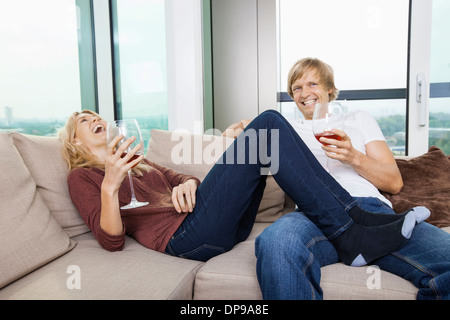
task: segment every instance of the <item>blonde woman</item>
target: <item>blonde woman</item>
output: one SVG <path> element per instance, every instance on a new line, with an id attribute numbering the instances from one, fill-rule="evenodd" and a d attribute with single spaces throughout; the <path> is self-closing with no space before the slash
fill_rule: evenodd
<path id="1" fill-rule="evenodd" d="M 222 156 L 201 184 L 197 178 L 172 171 L 141 157 L 128 163 L 137 150 L 138 146 L 122 158 L 122 153 L 134 140 L 134 136 L 113 152 L 122 137 L 118 136 L 107 147 L 105 130 L 107 123 L 97 114 L 90 111 L 72 114 L 60 135 L 64 148 L 65 157 L 71 170 L 68 179 L 70 194 L 82 217 L 102 246 L 109 251 L 121 250 L 125 243 L 125 235 L 129 235 L 148 248 L 180 257 L 205 261 L 232 248 L 235 244 L 246 239 L 252 228 L 265 185 L 266 176 L 260 173 L 272 165 L 278 169 L 271 173 L 281 187 L 335 245 L 340 256 L 346 264 L 361 265 L 400 248 L 407 242 L 416 223 L 415 212 L 411 211 L 386 221 L 385 215 L 371 214 L 360 209 L 352 197 L 325 171 L 290 125 L 277 111 L 266 111 L 249 124 L 245 130 Z M 134 165 L 133 183 L 138 200 L 150 202 L 147 206 L 129 210 L 121 210 L 120 206 L 129 202 L 130 192 L 126 174 Z M 270 164 L 259 156 L 278 152 L 277 164 Z M 359 224 L 355 222 L 362 215 L 370 218 L 370 225 Z M 252 135 L 256 140 L 248 139 Z"/>

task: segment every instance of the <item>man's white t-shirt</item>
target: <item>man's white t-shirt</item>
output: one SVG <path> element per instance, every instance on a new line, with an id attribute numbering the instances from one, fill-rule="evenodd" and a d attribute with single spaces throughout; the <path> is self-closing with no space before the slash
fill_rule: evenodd
<path id="1" fill-rule="evenodd" d="M 351 140 L 353 147 L 364 154 L 366 154 L 366 145 L 373 141 L 386 141 L 383 134 L 377 123 L 369 113 L 362 111 L 351 112 L 345 115 L 344 130 Z M 330 159 L 330 169 L 333 176 L 341 185 L 345 189 L 354 197 L 375 197 L 392 207 L 392 205 L 379 191 L 374 185 L 360 175 L 349 165 L 344 164 L 337 160 Z M 321 147 L 321 143 L 315 139 L 312 129 L 312 120 L 303 120 L 288 120 L 321 164 L 326 167 L 327 158 L 324 151 Z"/>

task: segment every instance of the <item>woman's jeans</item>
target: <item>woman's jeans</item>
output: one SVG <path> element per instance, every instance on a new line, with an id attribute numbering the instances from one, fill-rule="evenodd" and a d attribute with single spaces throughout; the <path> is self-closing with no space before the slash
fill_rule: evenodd
<path id="1" fill-rule="evenodd" d="M 323 293 L 320 285 L 321 267 L 335 263 L 339 261 L 336 251 L 325 235 L 301 212 L 293 212 L 281 218 L 268 228 L 256 239 L 255 248 L 257 259 L 257 273 L 264 299 L 302 300 L 323 299 Z M 419 289 L 417 299 L 450 299 L 450 234 L 424 222 L 416 226 L 409 241 L 398 251 L 371 262 L 381 269 L 397 275 L 412 282 Z M 376 198 L 356 198 L 360 207 L 372 212 L 395 213 L 388 206 Z M 383 277 L 380 284 L 383 286 Z"/>
<path id="2" fill-rule="evenodd" d="M 288 122 L 277 111 L 266 111 L 257 117 L 232 144 L 213 167 L 197 190 L 195 207 L 193 213 L 187 215 L 185 220 L 169 242 L 165 251 L 171 255 L 204 261 L 229 250 L 236 244 L 246 239 L 251 231 L 264 190 L 268 169 L 279 185 L 304 213 L 330 239 L 337 237 L 351 225 L 352 221 L 346 211 L 357 205 L 355 200 L 324 169 Z"/>

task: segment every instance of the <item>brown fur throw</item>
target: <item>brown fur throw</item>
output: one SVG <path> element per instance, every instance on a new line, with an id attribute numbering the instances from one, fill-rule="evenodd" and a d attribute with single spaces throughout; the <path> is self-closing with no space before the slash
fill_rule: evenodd
<path id="1" fill-rule="evenodd" d="M 403 178 L 404 186 L 399 194 L 394 195 L 383 193 L 384 196 L 392 202 L 394 209 L 397 213 L 403 212 L 415 206 L 425 206 L 431 211 L 431 215 L 427 222 L 441 228 L 450 226 L 450 159 L 438 148 L 433 145 L 426 154 L 409 160 L 397 159 L 397 163 Z"/>

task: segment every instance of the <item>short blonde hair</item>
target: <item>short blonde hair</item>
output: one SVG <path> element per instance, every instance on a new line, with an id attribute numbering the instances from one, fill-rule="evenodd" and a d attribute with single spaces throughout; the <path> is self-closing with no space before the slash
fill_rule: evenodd
<path id="1" fill-rule="evenodd" d="M 97 159 L 85 146 L 75 143 L 77 124 L 77 117 L 81 114 L 88 114 L 101 118 L 96 112 L 89 110 L 84 110 L 80 112 L 74 112 L 68 119 L 64 127 L 59 132 L 59 138 L 62 144 L 62 155 L 70 170 L 77 168 L 98 168 L 104 170 L 104 163 L 99 162 Z M 141 176 L 143 172 L 148 172 L 151 167 L 142 162 L 131 171 L 137 175 Z M 106 140 L 105 142 L 105 148 L 106 146 Z"/>
<path id="2" fill-rule="evenodd" d="M 315 70 L 320 78 L 320 84 L 324 86 L 326 90 L 332 90 L 331 94 L 329 94 L 329 101 L 336 100 L 339 94 L 339 90 L 335 87 L 334 76 L 334 72 L 331 66 L 320 60 L 316 58 L 305 58 L 296 62 L 290 70 L 288 77 L 288 86 L 287 91 L 291 98 L 293 98 L 293 92 L 292 87 L 293 83 L 302 77 L 307 71 Z"/>

